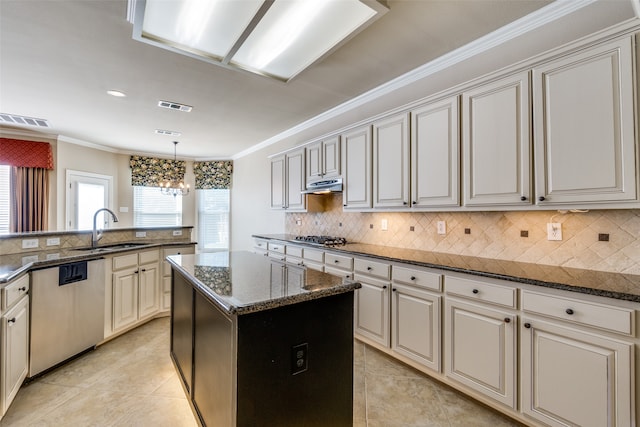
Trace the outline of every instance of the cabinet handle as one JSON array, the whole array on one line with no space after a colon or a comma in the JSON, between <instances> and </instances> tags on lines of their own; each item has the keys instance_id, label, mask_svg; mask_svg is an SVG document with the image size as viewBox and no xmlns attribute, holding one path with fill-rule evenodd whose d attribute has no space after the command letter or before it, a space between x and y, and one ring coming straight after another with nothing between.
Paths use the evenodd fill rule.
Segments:
<instances>
[{"instance_id":1,"label":"cabinet handle","mask_svg":"<svg viewBox=\"0 0 640 427\"><path fill-rule=\"evenodd\" d=\"M479 290L477 289L473 289L472 292L474 294L478 294L479 292Z\"/></svg>"},{"instance_id":2,"label":"cabinet handle","mask_svg":"<svg viewBox=\"0 0 640 427\"><path fill-rule=\"evenodd\" d=\"M7 320L8 323L14 323L16 322L16 318L14 317L12 318Z\"/></svg>"},{"instance_id":3,"label":"cabinet handle","mask_svg":"<svg viewBox=\"0 0 640 427\"><path fill-rule=\"evenodd\" d=\"M25 292L27 288L25 287L21 287L17 289L19 290L18 291L24 292L24 290Z\"/></svg>"},{"instance_id":4,"label":"cabinet handle","mask_svg":"<svg viewBox=\"0 0 640 427\"><path fill-rule=\"evenodd\" d=\"M415 276L411 276L410 279L411 281L415 281L416 279L416 277Z\"/></svg>"},{"instance_id":5,"label":"cabinet handle","mask_svg":"<svg viewBox=\"0 0 640 427\"><path fill-rule=\"evenodd\" d=\"M367 269L367 271L371 271L372 269L372 267L368 266Z\"/></svg>"},{"instance_id":6,"label":"cabinet handle","mask_svg":"<svg viewBox=\"0 0 640 427\"><path fill-rule=\"evenodd\" d=\"M143 269L140 271L145 272L146 272L146 269Z\"/></svg>"},{"instance_id":7,"label":"cabinet handle","mask_svg":"<svg viewBox=\"0 0 640 427\"><path fill-rule=\"evenodd\" d=\"M398 290L396 288L392 288L392 291L395 292Z\"/></svg>"},{"instance_id":8,"label":"cabinet handle","mask_svg":"<svg viewBox=\"0 0 640 427\"><path fill-rule=\"evenodd\" d=\"M527 199L527 197L525 196L521 196L520 200L522 201L526 201Z\"/></svg>"},{"instance_id":9,"label":"cabinet handle","mask_svg":"<svg viewBox=\"0 0 640 427\"><path fill-rule=\"evenodd\" d=\"M413 201L412 204L415 205L417 204L417 201Z\"/></svg>"},{"instance_id":10,"label":"cabinet handle","mask_svg":"<svg viewBox=\"0 0 640 427\"><path fill-rule=\"evenodd\" d=\"M387 289L387 285L383 285L382 288L383 289Z\"/></svg>"},{"instance_id":11,"label":"cabinet handle","mask_svg":"<svg viewBox=\"0 0 640 427\"><path fill-rule=\"evenodd\" d=\"M334 263L337 263L335 264L339 263L339 260L335 259L337 260L334 260Z\"/></svg>"},{"instance_id":12,"label":"cabinet handle","mask_svg":"<svg viewBox=\"0 0 640 427\"><path fill-rule=\"evenodd\" d=\"M571 308L567 308L569 309L565 309L567 310L565 311L567 315L573 315L574 313L574 312Z\"/></svg>"},{"instance_id":13,"label":"cabinet handle","mask_svg":"<svg viewBox=\"0 0 640 427\"><path fill-rule=\"evenodd\" d=\"M181 255L181 252L177 252L177 255Z\"/></svg>"},{"instance_id":14,"label":"cabinet handle","mask_svg":"<svg viewBox=\"0 0 640 427\"><path fill-rule=\"evenodd\" d=\"M137 270L133 273L138 274L139 274L139 270Z\"/></svg>"},{"instance_id":15,"label":"cabinet handle","mask_svg":"<svg viewBox=\"0 0 640 427\"><path fill-rule=\"evenodd\" d=\"M403 201L403 205L407 205L408 203L405 201Z\"/></svg>"},{"instance_id":16,"label":"cabinet handle","mask_svg":"<svg viewBox=\"0 0 640 427\"><path fill-rule=\"evenodd\" d=\"M545 199L545 197L543 196L541 196L537 199L540 201L544 201Z\"/></svg>"},{"instance_id":17,"label":"cabinet handle","mask_svg":"<svg viewBox=\"0 0 640 427\"><path fill-rule=\"evenodd\" d=\"M524 327L528 329L532 328L531 327L531 324L527 322L528 323L524 323Z\"/></svg>"},{"instance_id":18,"label":"cabinet handle","mask_svg":"<svg viewBox=\"0 0 640 427\"><path fill-rule=\"evenodd\" d=\"M343 204L343 207L347 207L347 204Z\"/></svg>"},{"instance_id":19,"label":"cabinet handle","mask_svg":"<svg viewBox=\"0 0 640 427\"><path fill-rule=\"evenodd\" d=\"M511 321L511 319L507 317L507 318L504 319L505 324L506 323L510 323Z\"/></svg>"}]
</instances>

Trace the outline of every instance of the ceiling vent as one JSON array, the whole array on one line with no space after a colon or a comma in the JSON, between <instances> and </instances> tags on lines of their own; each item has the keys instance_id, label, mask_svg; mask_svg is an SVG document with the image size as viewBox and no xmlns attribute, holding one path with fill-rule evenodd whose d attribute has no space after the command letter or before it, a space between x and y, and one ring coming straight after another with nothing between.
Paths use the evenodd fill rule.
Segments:
<instances>
[{"instance_id":1,"label":"ceiling vent","mask_svg":"<svg viewBox=\"0 0 640 427\"><path fill-rule=\"evenodd\" d=\"M156 134L174 136L180 136L181 134L181 132L171 131L169 130L155 129L155 132Z\"/></svg>"},{"instance_id":2,"label":"ceiling vent","mask_svg":"<svg viewBox=\"0 0 640 427\"><path fill-rule=\"evenodd\" d=\"M188 105L181 104L174 102L160 100L158 103L158 106L164 108L181 111L187 112L191 112L191 111L193 107Z\"/></svg>"},{"instance_id":3,"label":"ceiling vent","mask_svg":"<svg viewBox=\"0 0 640 427\"><path fill-rule=\"evenodd\" d=\"M44 119L35 118L4 113L0 113L0 123L23 125L39 127L49 128L51 127L48 121Z\"/></svg>"}]
</instances>

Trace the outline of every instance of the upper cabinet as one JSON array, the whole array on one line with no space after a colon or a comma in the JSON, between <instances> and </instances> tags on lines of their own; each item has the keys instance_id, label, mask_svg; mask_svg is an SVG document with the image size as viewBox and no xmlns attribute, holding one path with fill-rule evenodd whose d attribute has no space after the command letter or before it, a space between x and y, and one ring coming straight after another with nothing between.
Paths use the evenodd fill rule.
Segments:
<instances>
[{"instance_id":1,"label":"upper cabinet","mask_svg":"<svg viewBox=\"0 0 640 427\"><path fill-rule=\"evenodd\" d=\"M271 209L285 209L289 211L304 211L306 208L306 200L305 195L301 193L305 188L305 148L299 148L275 157L271 158Z\"/></svg>"},{"instance_id":2,"label":"upper cabinet","mask_svg":"<svg viewBox=\"0 0 640 427\"><path fill-rule=\"evenodd\" d=\"M529 72L522 72L477 87L462 93L462 128L464 175L464 206L516 206L525 204L530 205L531 183L530 175L531 151L529 80Z\"/></svg>"},{"instance_id":3,"label":"upper cabinet","mask_svg":"<svg viewBox=\"0 0 640 427\"><path fill-rule=\"evenodd\" d=\"M312 182L340 176L340 136L335 136L330 138L307 145L306 150L306 182Z\"/></svg>"},{"instance_id":4,"label":"upper cabinet","mask_svg":"<svg viewBox=\"0 0 640 427\"><path fill-rule=\"evenodd\" d=\"M371 208L372 153L371 136L371 126L364 127L352 130L342 135L343 188L343 206L345 210L359 210Z\"/></svg>"},{"instance_id":5,"label":"upper cabinet","mask_svg":"<svg viewBox=\"0 0 640 427\"><path fill-rule=\"evenodd\" d=\"M411 111L411 204L413 208L458 207L460 202L459 179L459 96L454 96L443 100L430 103Z\"/></svg>"},{"instance_id":6,"label":"upper cabinet","mask_svg":"<svg viewBox=\"0 0 640 427\"><path fill-rule=\"evenodd\" d=\"M405 207L409 206L409 169L410 163L408 114L404 113L383 119L373 123L373 208Z\"/></svg>"},{"instance_id":7,"label":"upper cabinet","mask_svg":"<svg viewBox=\"0 0 640 427\"><path fill-rule=\"evenodd\" d=\"M533 68L536 181L536 202L540 205L576 204L633 201L637 200L637 148L634 138L634 122L633 45L631 36L623 39L570 55Z\"/></svg>"}]
</instances>

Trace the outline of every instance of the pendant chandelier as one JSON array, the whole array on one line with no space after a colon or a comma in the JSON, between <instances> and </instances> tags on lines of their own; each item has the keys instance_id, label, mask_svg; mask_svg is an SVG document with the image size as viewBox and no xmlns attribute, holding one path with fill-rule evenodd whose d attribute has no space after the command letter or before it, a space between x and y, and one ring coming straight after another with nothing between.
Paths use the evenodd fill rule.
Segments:
<instances>
[{"instance_id":1,"label":"pendant chandelier","mask_svg":"<svg viewBox=\"0 0 640 427\"><path fill-rule=\"evenodd\" d=\"M189 194L190 189L188 184L185 186L184 182L176 179L174 175L175 171L171 171L171 179L160 185L161 194L170 195L174 197L178 196L183 196ZM176 153L178 141L173 141L174 147L174 166L177 161Z\"/></svg>"}]
</instances>

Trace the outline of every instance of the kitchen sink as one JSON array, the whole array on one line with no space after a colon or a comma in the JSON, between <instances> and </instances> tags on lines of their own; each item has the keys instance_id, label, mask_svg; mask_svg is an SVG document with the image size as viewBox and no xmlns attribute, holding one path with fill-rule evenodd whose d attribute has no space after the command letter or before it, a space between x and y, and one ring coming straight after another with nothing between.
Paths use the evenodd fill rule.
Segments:
<instances>
[{"instance_id":1,"label":"kitchen sink","mask_svg":"<svg viewBox=\"0 0 640 427\"><path fill-rule=\"evenodd\" d=\"M96 247L89 247L75 248L72 250L79 251L104 252L122 249L141 247L140 246L148 245L150 243L114 243L116 244L103 245Z\"/></svg>"}]
</instances>

